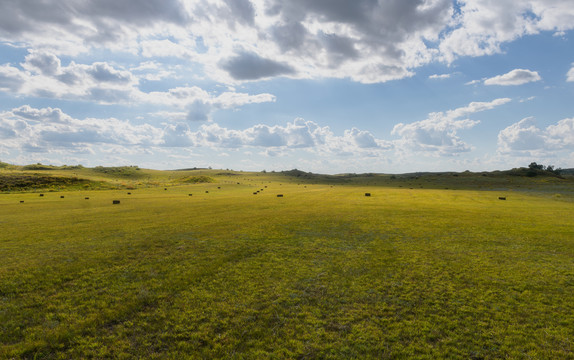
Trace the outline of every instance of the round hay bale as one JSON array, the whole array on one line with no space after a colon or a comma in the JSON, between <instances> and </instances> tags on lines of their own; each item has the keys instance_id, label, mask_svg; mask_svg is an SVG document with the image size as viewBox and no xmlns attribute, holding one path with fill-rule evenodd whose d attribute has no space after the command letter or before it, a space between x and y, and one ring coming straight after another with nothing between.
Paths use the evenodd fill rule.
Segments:
<instances>
[{"instance_id":1,"label":"round hay bale","mask_svg":"<svg viewBox=\"0 0 574 360\"><path fill-rule=\"evenodd\" d=\"M283 194L277 194L277 197L283 197Z\"/></svg>"},{"instance_id":2,"label":"round hay bale","mask_svg":"<svg viewBox=\"0 0 574 360\"><path fill-rule=\"evenodd\" d=\"M371 193L365 193L365 194L366 197L370 197L371 195Z\"/></svg>"},{"instance_id":3,"label":"round hay bale","mask_svg":"<svg viewBox=\"0 0 574 360\"><path fill-rule=\"evenodd\" d=\"M113 204L120 204L120 200L113 200Z\"/></svg>"}]
</instances>

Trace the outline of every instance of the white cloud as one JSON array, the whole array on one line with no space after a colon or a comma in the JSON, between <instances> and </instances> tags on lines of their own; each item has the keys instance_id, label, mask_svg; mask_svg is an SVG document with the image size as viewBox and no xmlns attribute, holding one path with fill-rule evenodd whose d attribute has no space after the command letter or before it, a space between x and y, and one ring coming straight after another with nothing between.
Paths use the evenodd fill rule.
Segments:
<instances>
[{"instance_id":1,"label":"white cloud","mask_svg":"<svg viewBox=\"0 0 574 360\"><path fill-rule=\"evenodd\" d=\"M488 102L472 102L467 106L447 111L446 113L440 112L430 113L428 119L407 124L399 123L393 129L391 134L401 136L400 140L396 141L396 146L406 151L425 152L437 154L441 156L451 156L470 151L472 147L462 141L458 135L458 130L470 129L479 123L479 121L460 118L474 113L491 109L509 102L509 98L501 98Z\"/></svg>"},{"instance_id":2,"label":"white cloud","mask_svg":"<svg viewBox=\"0 0 574 360\"><path fill-rule=\"evenodd\" d=\"M264 153L270 156L284 156L290 151L302 150L313 153L336 155L343 155L382 156L382 153L392 148L392 143L377 138L370 132L353 128L349 130L345 130L342 136L337 136L327 127L323 127L312 121L298 118L282 126L278 125L272 126L261 124L242 130L233 130L224 128L217 124L204 124L193 135L196 144L206 147L217 148L246 148L257 147L265 149Z\"/></svg>"},{"instance_id":3,"label":"white cloud","mask_svg":"<svg viewBox=\"0 0 574 360\"><path fill-rule=\"evenodd\" d=\"M538 33L542 31L553 31L558 32L574 29L574 8L569 0L503 0L499 1L485 0L470 0L463 2L459 1L460 11L452 20L450 26L452 30L446 32L444 38L440 43L439 48L444 59L450 62L459 56L475 56L488 55L500 52L501 43L509 42L526 35Z\"/></svg>"},{"instance_id":4,"label":"white cloud","mask_svg":"<svg viewBox=\"0 0 574 360\"><path fill-rule=\"evenodd\" d=\"M567 77L567 81L570 82L574 82L574 63L573 65L569 71L568 70Z\"/></svg>"},{"instance_id":5,"label":"white cloud","mask_svg":"<svg viewBox=\"0 0 574 360\"><path fill-rule=\"evenodd\" d=\"M521 85L526 83L540 81L541 78L538 72L524 69L515 69L505 74L496 76L488 79L484 80L484 85L500 85L504 86L517 85Z\"/></svg>"},{"instance_id":6,"label":"white cloud","mask_svg":"<svg viewBox=\"0 0 574 360\"><path fill-rule=\"evenodd\" d=\"M470 81L464 84L467 85L473 85L481 83L484 80L474 80Z\"/></svg>"},{"instance_id":7,"label":"white cloud","mask_svg":"<svg viewBox=\"0 0 574 360\"><path fill-rule=\"evenodd\" d=\"M487 102L472 102L467 106L447 111L447 118L454 119L469 115L473 113L479 112L492 109L510 102L512 100L509 98L500 98Z\"/></svg>"},{"instance_id":8,"label":"white cloud","mask_svg":"<svg viewBox=\"0 0 574 360\"><path fill-rule=\"evenodd\" d=\"M561 120L555 125L551 125L547 127L546 132L551 140L552 144L560 149L569 148L574 151L574 118L568 118Z\"/></svg>"},{"instance_id":9,"label":"white cloud","mask_svg":"<svg viewBox=\"0 0 574 360\"><path fill-rule=\"evenodd\" d=\"M541 130L535 126L533 118L526 118L500 131L498 138L498 151L502 154L525 151L532 151L544 149L546 142L545 136Z\"/></svg>"},{"instance_id":10,"label":"white cloud","mask_svg":"<svg viewBox=\"0 0 574 360\"><path fill-rule=\"evenodd\" d=\"M440 80L447 79L451 77L451 74L434 74L429 76L429 79L433 79Z\"/></svg>"},{"instance_id":11,"label":"white cloud","mask_svg":"<svg viewBox=\"0 0 574 360\"><path fill-rule=\"evenodd\" d=\"M537 128L534 118L525 118L516 123L509 126L501 131L498 136L498 152L502 154L519 155L542 155L554 151L567 150L571 151L574 150L574 118L568 118L561 120L554 125L551 125L544 129Z\"/></svg>"},{"instance_id":12,"label":"white cloud","mask_svg":"<svg viewBox=\"0 0 574 360\"><path fill-rule=\"evenodd\" d=\"M141 125L134 125L129 122L112 118L105 119L87 118L82 120L73 118L58 109L48 108L37 109L27 105L0 113L0 131L4 136L3 144L14 149L19 149L25 152L43 152L47 153L61 151L65 151L66 153L91 151L91 147L100 144L132 147L135 146L153 146L162 144L162 130L147 124Z\"/></svg>"},{"instance_id":13,"label":"white cloud","mask_svg":"<svg viewBox=\"0 0 574 360\"><path fill-rule=\"evenodd\" d=\"M9 65L0 65L0 91L10 92L17 93L21 89L23 84L25 81L25 75L17 68L13 67Z\"/></svg>"}]
</instances>

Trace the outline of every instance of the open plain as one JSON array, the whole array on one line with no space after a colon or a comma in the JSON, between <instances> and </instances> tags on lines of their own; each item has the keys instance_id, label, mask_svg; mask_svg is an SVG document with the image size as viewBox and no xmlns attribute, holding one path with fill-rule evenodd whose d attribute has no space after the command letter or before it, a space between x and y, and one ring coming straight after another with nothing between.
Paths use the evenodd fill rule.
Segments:
<instances>
[{"instance_id":1,"label":"open plain","mask_svg":"<svg viewBox=\"0 0 574 360\"><path fill-rule=\"evenodd\" d=\"M330 176L300 172L262 173L216 170L155 171L135 168L56 169L2 169L5 187L0 196L0 358L125 358L170 359L193 358L357 359L412 358L517 359L574 358L574 181L572 177L534 176L504 173L454 173L401 175L353 174ZM29 183L20 189L5 179L22 175L73 178L77 180Z\"/></svg>"}]
</instances>

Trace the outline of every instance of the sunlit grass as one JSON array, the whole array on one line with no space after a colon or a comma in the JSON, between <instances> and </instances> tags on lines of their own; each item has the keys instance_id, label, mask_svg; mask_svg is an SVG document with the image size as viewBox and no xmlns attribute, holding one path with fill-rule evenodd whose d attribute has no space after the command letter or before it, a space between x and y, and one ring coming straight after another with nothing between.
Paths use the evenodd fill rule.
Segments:
<instances>
[{"instance_id":1,"label":"sunlit grass","mask_svg":"<svg viewBox=\"0 0 574 360\"><path fill-rule=\"evenodd\" d=\"M388 187L363 185L316 184L265 174L218 175L208 171L199 175L214 176L218 182L179 186L140 187L133 190L51 192L42 197L35 193L1 195L0 204L0 358L430 358L572 358L574 354L574 203L567 198L512 191L501 192ZM187 175L174 172L151 179L162 184Z\"/></svg>"}]
</instances>

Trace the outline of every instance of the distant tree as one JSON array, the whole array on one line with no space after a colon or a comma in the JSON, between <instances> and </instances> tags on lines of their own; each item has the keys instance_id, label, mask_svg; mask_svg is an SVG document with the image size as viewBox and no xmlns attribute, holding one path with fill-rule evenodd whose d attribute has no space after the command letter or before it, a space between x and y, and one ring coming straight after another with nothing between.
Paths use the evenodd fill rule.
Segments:
<instances>
[{"instance_id":1,"label":"distant tree","mask_svg":"<svg viewBox=\"0 0 574 360\"><path fill-rule=\"evenodd\" d=\"M543 172L559 175L561 174L562 170L561 168L556 168L552 165L545 166L541 164L537 164L536 162L532 162L529 166L528 168L529 168L526 175L529 176L535 176L545 173Z\"/></svg>"}]
</instances>

